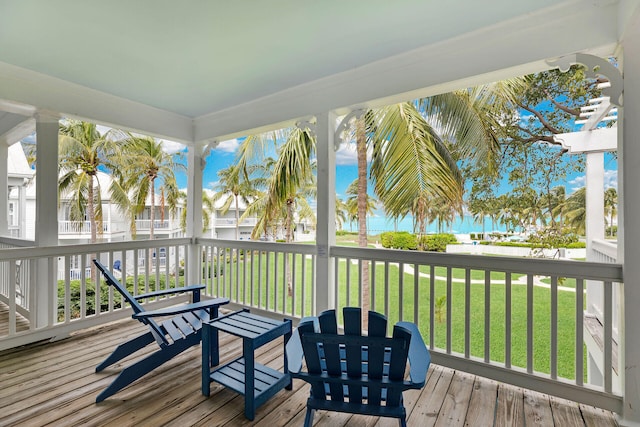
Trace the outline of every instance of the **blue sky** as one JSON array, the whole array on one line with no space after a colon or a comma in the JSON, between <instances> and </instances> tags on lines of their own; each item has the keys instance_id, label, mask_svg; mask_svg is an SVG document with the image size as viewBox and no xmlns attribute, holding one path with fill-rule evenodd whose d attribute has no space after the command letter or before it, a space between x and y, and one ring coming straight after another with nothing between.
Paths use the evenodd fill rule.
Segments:
<instances>
[{"instance_id":1,"label":"blue sky","mask_svg":"<svg viewBox=\"0 0 640 427\"><path fill-rule=\"evenodd\" d=\"M203 188L211 190L218 181L217 172L234 163L239 141L235 139L228 141L221 142L216 148L212 149L203 172ZM336 193L344 200L346 187L357 177L357 167L356 154L353 145L343 144L336 153ZM611 154L605 154L605 188L613 187L617 189L617 161ZM585 185L585 178L584 173L574 173L569 176L564 184L569 194ZM179 188L187 188L186 175L182 174L178 177ZM509 187L505 179L501 184L500 193L508 191ZM177 143L165 142L170 150L175 150L179 145L172 148Z\"/></svg>"}]
</instances>

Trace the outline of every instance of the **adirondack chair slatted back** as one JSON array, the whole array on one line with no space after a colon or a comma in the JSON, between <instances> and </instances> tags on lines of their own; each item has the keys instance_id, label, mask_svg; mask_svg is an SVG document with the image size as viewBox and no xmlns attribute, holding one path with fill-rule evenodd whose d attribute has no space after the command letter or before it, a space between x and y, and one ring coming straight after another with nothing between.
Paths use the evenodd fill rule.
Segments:
<instances>
[{"instance_id":1,"label":"adirondack chair slatted back","mask_svg":"<svg viewBox=\"0 0 640 427\"><path fill-rule=\"evenodd\" d=\"M407 388L403 381L412 333L399 326L395 326L392 338L386 338L387 319L382 315L374 312L369 312L369 336L362 336L360 327L361 319L359 308L349 308L344 310L345 326L345 335L337 334L336 314L334 310L325 311L318 318L320 332L315 332L314 323L310 321L301 323L298 328L308 372L312 378L305 378L311 385L313 399L327 400L376 407L384 406L397 407L402 405L402 391ZM335 381L323 379L323 375L336 379L344 378L345 372L347 379L343 381Z\"/></svg>"},{"instance_id":2,"label":"adirondack chair slatted back","mask_svg":"<svg viewBox=\"0 0 640 427\"><path fill-rule=\"evenodd\" d=\"M114 287L131 306L135 314L145 312L145 309L114 276L109 269L96 259L94 259L93 262L103 275L107 284ZM169 342L166 337L162 327L159 325L152 319L141 319L142 322L150 327L153 335L157 343L161 346L169 345Z\"/></svg>"}]
</instances>

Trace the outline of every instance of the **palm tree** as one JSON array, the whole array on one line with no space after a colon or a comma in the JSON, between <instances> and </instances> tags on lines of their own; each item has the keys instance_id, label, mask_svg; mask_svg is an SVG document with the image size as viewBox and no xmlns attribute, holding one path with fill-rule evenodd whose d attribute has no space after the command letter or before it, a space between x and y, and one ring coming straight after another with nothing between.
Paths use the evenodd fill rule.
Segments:
<instances>
[{"instance_id":1,"label":"palm tree","mask_svg":"<svg viewBox=\"0 0 640 427\"><path fill-rule=\"evenodd\" d=\"M211 198L207 196L207 194L203 192L202 195L202 207L203 227L202 231L204 232L210 228L212 221L212 216L215 209ZM182 209L180 219L180 225L183 232L187 231L186 230L187 224L187 209ZM185 191L180 191L178 198L182 203L183 206L186 206L187 195Z\"/></svg>"},{"instance_id":2,"label":"palm tree","mask_svg":"<svg viewBox=\"0 0 640 427\"><path fill-rule=\"evenodd\" d=\"M162 143L149 136L138 136L130 135L125 144L127 159L126 168L120 172L122 176L123 187L131 192L133 199L131 204L132 208L131 217L141 214L146 208L147 199L150 198L150 228L149 239L154 240L156 200L155 202L156 188L156 179L161 181L161 189L166 195L166 202L170 215L174 216L180 195L175 175L175 171L186 170L185 164L176 161L175 156L163 151Z\"/></svg>"},{"instance_id":3,"label":"palm tree","mask_svg":"<svg viewBox=\"0 0 640 427\"><path fill-rule=\"evenodd\" d=\"M463 181L456 162L463 158L479 164L483 163L486 170L493 170L500 151L497 132L500 127L498 111L504 111L509 103L513 104L516 94L525 87L522 79L514 79L468 90L449 93L419 100L414 103L401 103L366 112L355 124L355 135L358 159L359 192L361 199L359 206L359 246L366 246L366 219L363 196L367 194L366 181L366 151L370 148L372 152L371 176L373 180L375 192L388 214L395 218L403 217L412 207L420 218L425 218L426 204L413 205L418 198L438 196L458 209L462 203ZM362 279L363 289L363 308L366 314L368 305L368 273L363 265ZM455 144L446 144L440 134L447 136Z\"/></svg>"},{"instance_id":4,"label":"palm tree","mask_svg":"<svg viewBox=\"0 0 640 427\"><path fill-rule=\"evenodd\" d=\"M256 195L256 191L251 181L244 179L242 172L237 166L233 165L219 171L218 172L219 181L214 188L216 191L212 199L212 203L225 199L221 208L221 214L227 214L233 202L235 209L235 219L236 223L235 238L239 241L239 230L240 224L239 203L241 199L246 207L253 199Z\"/></svg>"},{"instance_id":5,"label":"palm tree","mask_svg":"<svg viewBox=\"0 0 640 427\"><path fill-rule=\"evenodd\" d=\"M618 215L617 214L617 207L618 201L617 192L615 188L607 188L605 191L604 199L605 215L609 215L609 219L610 237L613 237L614 233L613 222L614 216Z\"/></svg>"},{"instance_id":6,"label":"palm tree","mask_svg":"<svg viewBox=\"0 0 640 427\"><path fill-rule=\"evenodd\" d=\"M342 230L343 225L348 219L348 207L345 201L343 201L340 197L336 196L335 209L335 215L336 227L338 230Z\"/></svg>"},{"instance_id":7,"label":"palm tree","mask_svg":"<svg viewBox=\"0 0 640 427\"><path fill-rule=\"evenodd\" d=\"M584 235L586 230L586 188L582 187L576 191L567 198L567 208L566 217L569 222L569 225L575 229L578 234Z\"/></svg>"},{"instance_id":8,"label":"palm tree","mask_svg":"<svg viewBox=\"0 0 640 427\"><path fill-rule=\"evenodd\" d=\"M551 221L552 226L555 226L557 222L561 228L563 223L566 207L566 190L564 186L557 186L552 188L549 196L548 206L549 204L549 214Z\"/></svg>"},{"instance_id":9,"label":"palm tree","mask_svg":"<svg viewBox=\"0 0 640 427\"><path fill-rule=\"evenodd\" d=\"M120 156L118 145L106 135L101 135L95 124L81 121L69 120L60 124L59 149L59 165L60 173L58 185L59 193L71 194L70 212L70 221L81 223L87 219L90 223L91 233L90 242L94 244L97 240L97 234L102 232L102 204L100 183L96 177L101 168L110 167Z\"/></svg>"}]
</instances>

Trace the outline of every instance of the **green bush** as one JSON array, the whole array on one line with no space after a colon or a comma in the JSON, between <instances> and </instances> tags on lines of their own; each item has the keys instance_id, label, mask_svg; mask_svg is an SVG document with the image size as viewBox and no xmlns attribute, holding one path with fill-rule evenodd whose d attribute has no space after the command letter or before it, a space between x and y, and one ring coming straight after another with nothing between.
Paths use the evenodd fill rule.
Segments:
<instances>
[{"instance_id":1,"label":"green bush","mask_svg":"<svg viewBox=\"0 0 640 427\"><path fill-rule=\"evenodd\" d=\"M81 317L81 302L82 292L80 280L71 280L69 288L69 298L70 302L69 313L71 319ZM84 294L86 310L84 314L86 316L92 315L96 313L96 285L88 278L86 282ZM158 289L166 289L165 280L164 276L160 276L160 287L156 286L155 276L149 276L149 282L148 289L145 289L144 277L138 277L137 294L152 292ZM61 279L58 283L58 321L64 321L65 287L65 281ZM102 279L100 282L100 312L108 311L109 307L109 287ZM118 308L122 307L122 298L118 292L114 290L114 296L113 307ZM127 289L130 293L134 294L134 286L133 277L127 277L126 285ZM175 278L171 277L169 281L169 287L182 286L184 278L176 285Z\"/></svg>"},{"instance_id":2,"label":"green bush","mask_svg":"<svg viewBox=\"0 0 640 427\"><path fill-rule=\"evenodd\" d=\"M458 243L457 240L453 234L443 233L439 234L428 235L422 236L421 240L422 246L424 251L446 252L446 248L447 244L453 244Z\"/></svg>"},{"instance_id":3,"label":"green bush","mask_svg":"<svg viewBox=\"0 0 640 427\"><path fill-rule=\"evenodd\" d=\"M408 250L417 250L417 240L416 236L408 232L385 232L380 235L381 244L385 248L399 249Z\"/></svg>"},{"instance_id":4,"label":"green bush","mask_svg":"<svg viewBox=\"0 0 640 427\"><path fill-rule=\"evenodd\" d=\"M579 242L574 242L567 245L566 246L567 249L575 249L586 248L586 244L585 242L577 241Z\"/></svg>"}]
</instances>

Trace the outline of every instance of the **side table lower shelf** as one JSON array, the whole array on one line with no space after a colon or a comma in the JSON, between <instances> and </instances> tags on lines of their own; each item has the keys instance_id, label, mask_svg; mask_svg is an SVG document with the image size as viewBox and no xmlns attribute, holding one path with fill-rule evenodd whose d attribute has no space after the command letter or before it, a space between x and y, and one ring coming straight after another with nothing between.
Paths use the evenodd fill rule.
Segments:
<instances>
[{"instance_id":1,"label":"side table lower shelf","mask_svg":"<svg viewBox=\"0 0 640 427\"><path fill-rule=\"evenodd\" d=\"M286 344L292 333L291 319L286 319L279 321L253 314L245 309L215 319L202 325L202 394L206 396L210 395L210 383L214 381L244 396L245 417L250 420L254 420L256 409L283 388L292 390L292 380L288 370L286 351ZM279 337L283 337L284 341L283 351L284 355L284 373L255 362L255 350ZM218 363L217 338L220 331L242 338L243 351L242 356L222 366L212 369Z\"/></svg>"},{"instance_id":2,"label":"side table lower shelf","mask_svg":"<svg viewBox=\"0 0 640 427\"><path fill-rule=\"evenodd\" d=\"M289 384L290 380L289 375L276 370L261 364L255 362L254 367L254 391L255 407L260 406L279 391ZM244 357L240 357L216 369L210 374L210 379L219 383L227 387L244 396L245 394L245 364Z\"/></svg>"}]
</instances>

